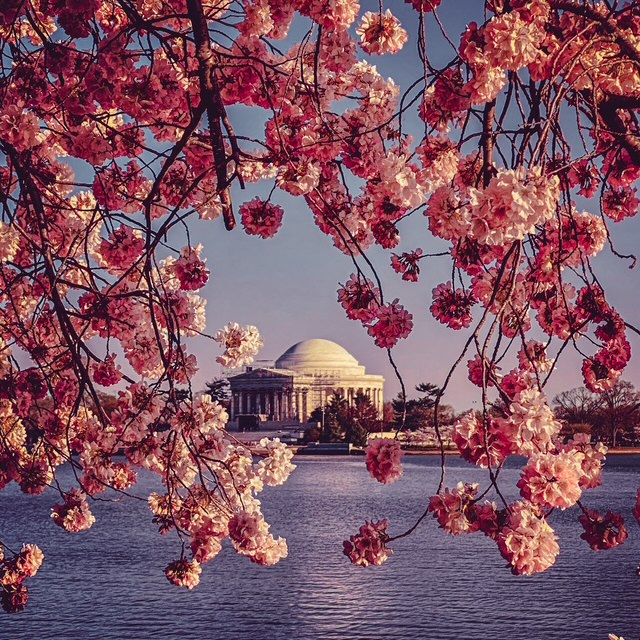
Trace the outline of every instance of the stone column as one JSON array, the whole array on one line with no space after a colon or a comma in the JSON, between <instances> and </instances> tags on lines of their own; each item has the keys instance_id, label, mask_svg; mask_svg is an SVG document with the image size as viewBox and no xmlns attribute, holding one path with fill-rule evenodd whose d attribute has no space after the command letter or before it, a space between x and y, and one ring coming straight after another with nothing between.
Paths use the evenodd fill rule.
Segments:
<instances>
[{"instance_id":1,"label":"stone column","mask_svg":"<svg viewBox=\"0 0 640 640\"><path fill-rule=\"evenodd\" d=\"M302 391L298 389L296 396L296 408L297 406L296 413L297 421L300 422L302 421L303 405L303 400Z\"/></svg>"}]
</instances>

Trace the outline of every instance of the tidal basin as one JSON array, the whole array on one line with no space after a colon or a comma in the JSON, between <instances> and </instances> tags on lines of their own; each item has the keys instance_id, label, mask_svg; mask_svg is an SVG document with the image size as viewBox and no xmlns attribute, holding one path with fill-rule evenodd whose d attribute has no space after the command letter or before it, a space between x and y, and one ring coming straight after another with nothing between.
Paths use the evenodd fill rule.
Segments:
<instances>
[{"instance_id":1,"label":"tidal basin","mask_svg":"<svg viewBox=\"0 0 640 640\"><path fill-rule=\"evenodd\" d=\"M298 467L286 484L263 492L263 508L274 534L288 538L289 557L273 568L258 567L229 549L203 568L200 587L190 592L169 585L161 570L181 553L176 535L159 536L144 501L100 502L91 505L98 522L87 532L71 536L46 519L57 497L52 490L36 498L21 495L14 485L0 494L0 508L5 526L0 536L8 545L18 547L23 541L37 543L45 553L45 562L38 576L30 581L30 602L23 614L0 616L0 640L228 640L374 640L485 640L493 637L514 640L606 640L609 632L631 640L640 639L640 580L635 571L640 559L640 529L630 513L640 481L640 457L621 455L608 458L603 486L584 495L585 507L622 512L630 537L620 548L594 553L580 537L579 509L554 513L549 520L558 534L561 553L555 566L543 574L528 578L511 576L493 542L480 534L454 538L445 534L430 517L410 536L391 544L394 554L384 566L365 570L351 566L342 553L342 541L355 532L365 519L388 517L392 535L410 526L430 493L438 486L439 458L406 456L404 477L394 485L380 486L368 476L362 457L295 457ZM448 458L447 483L484 481L483 473L454 458ZM515 462L501 474L505 497L515 497L518 472ZM155 488L154 477L141 475L137 490L141 495ZM61 480L70 482L70 470L61 469Z\"/></svg>"}]
</instances>

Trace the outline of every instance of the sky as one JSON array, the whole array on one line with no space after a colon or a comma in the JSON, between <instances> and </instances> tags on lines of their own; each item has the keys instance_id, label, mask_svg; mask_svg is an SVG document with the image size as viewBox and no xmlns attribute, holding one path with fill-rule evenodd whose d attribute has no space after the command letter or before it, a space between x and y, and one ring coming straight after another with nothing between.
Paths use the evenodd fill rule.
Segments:
<instances>
[{"instance_id":1,"label":"sky","mask_svg":"<svg viewBox=\"0 0 640 640\"><path fill-rule=\"evenodd\" d=\"M207 330L211 333L228 322L257 325L263 337L264 346L257 358L274 360L297 341L313 338L323 338L335 341L347 349L369 372L386 376L385 399L392 399L401 388L384 350L376 347L360 323L348 319L335 298L339 283L344 283L353 271L351 260L333 247L331 240L316 227L304 200L277 191L274 201L285 208L284 225L276 236L266 240L245 234L240 224L233 232L226 232L221 220L194 223L191 233L192 242L202 242L212 277L201 293L207 300ZM442 384L452 364L457 358L471 329L455 332L435 321L429 312L432 288L451 279L450 259L439 257L421 261L421 275L418 283L405 283L389 267L390 253L374 249L368 253L381 277L387 301L396 298L413 314L414 329L409 338L398 343L393 355L411 398L414 385L423 382ZM593 261L609 300L629 322L640 325L639 269L629 270L626 264L608 253ZM367 57L383 75L392 77L402 88L407 86L422 73L416 53L415 15L409 6L398 1L387 4L409 32L409 42L399 56ZM401 242L396 252L420 248L427 252L442 250L447 245L430 237L426 218L420 212L400 227ZM482 19L476 12L484 4L476 0L449 2L445 0L438 15L455 43L468 21ZM549 398L563 390L581 385L581 357L567 350L545 390ZM466 379L466 357L451 382L445 401L460 412L480 402L479 390ZM214 361L219 352L217 344L203 338L196 338L190 347L198 357L200 368L193 386L200 389L206 381L221 375L221 367ZM615 226L614 243L621 254L640 251L640 232L633 218ZM244 133L260 135L262 123L254 110L241 107L229 112L237 129ZM451 49L444 47L431 19L427 37L429 54L437 64L451 59ZM237 210L240 203L265 192L272 184L233 191ZM640 358L633 358L623 377L640 387ZM377 10L378 2L361 2L364 10ZM640 341L630 332L632 352L640 348ZM597 213L595 201L583 209Z\"/></svg>"}]
</instances>

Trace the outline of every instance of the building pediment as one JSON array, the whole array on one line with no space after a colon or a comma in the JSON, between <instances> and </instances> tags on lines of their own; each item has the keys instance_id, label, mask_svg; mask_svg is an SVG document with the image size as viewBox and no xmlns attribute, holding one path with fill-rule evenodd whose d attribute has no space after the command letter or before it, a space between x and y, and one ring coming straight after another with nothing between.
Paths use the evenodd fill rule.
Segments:
<instances>
[{"instance_id":1,"label":"building pediment","mask_svg":"<svg viewBox=\"0 0 640 640\"><path fill-rule=\"evenodd\" d=\"M295 373L291 372L279 371L273 369L261 368L257 368L229 378L229 381L235 381L239 382L252 380L265 379L279 379L284 380L291 379Z\"/></svg>"}]
</instances>

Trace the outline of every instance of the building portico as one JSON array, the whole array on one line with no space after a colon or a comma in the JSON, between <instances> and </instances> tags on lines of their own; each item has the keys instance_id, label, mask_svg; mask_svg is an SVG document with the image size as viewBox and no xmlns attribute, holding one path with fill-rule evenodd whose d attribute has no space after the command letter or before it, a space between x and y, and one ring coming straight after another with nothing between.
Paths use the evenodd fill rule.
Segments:
<instances>
[{"instance_id":1,"label":"building portico","mask_svg":"<svg viewBox=\"0 0 640 640\"><path fill-rule=\"evenodd\" d=\"M314 409L327 403L331 396L339 395L352 403L358 394L367 395L378 411L382 413L384 377L376 375L366 374L365 368L341 346L328 340L314 339L298 343L286 351L276 362L274 367L246 368L243 373L229 378L232 394L230 412L231 421L241 414L261 414L268 420L279 422L305 422Z\"/></svg>"}]
</instances>

